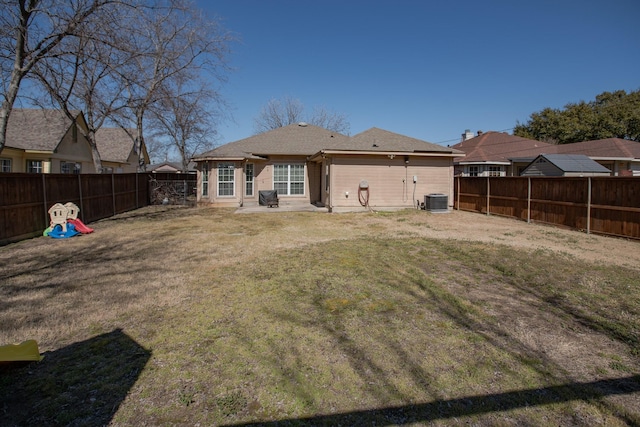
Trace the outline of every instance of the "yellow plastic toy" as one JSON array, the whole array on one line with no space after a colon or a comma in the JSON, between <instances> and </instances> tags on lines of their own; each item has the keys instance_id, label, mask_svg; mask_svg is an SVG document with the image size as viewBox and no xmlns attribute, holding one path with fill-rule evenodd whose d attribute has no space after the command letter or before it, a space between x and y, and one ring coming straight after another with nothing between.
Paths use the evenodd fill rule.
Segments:
<instances>
[{"instance_id":1,"label":"yellow plastic toy","mask_svg":"<svg viewBox=\"0 0 640 427\"><path fill-rule=\"evenodd\" d=\"M28 340L18 344L0 346L0 362L29 361L40 361L44 358L40 354L36 340Z\"/></svg>"}]
</instances>

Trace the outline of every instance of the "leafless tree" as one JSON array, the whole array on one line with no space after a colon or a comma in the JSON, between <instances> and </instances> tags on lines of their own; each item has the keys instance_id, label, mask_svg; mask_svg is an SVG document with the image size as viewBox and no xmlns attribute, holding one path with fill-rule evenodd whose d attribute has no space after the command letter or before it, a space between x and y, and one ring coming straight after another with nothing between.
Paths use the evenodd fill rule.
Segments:
<instances>
[{"instance_id":1,"label":"leafless tree","mask_svg":"<svg viewBox=\"0 0 640 427\"><path fill-rule=\"evenodd\" d=\"M207 82L201 82L199 86L195 86L194 82L179 82L176 86L166 89L160 103L151 110L152 121L155 132L154 137L165 141L165 150L175 149L179 154L183 172L187 172L190 159L197 153L212 148L217 134L215 130L216 120L223 112L218 94L210 89ZM221 111L220 115L215 112Z\"/></svg>"},{"instance_id":2,"label":"leafless tree","mask_svg":"<svg viewBox=\"0 0 640 427\"><path fill-rule=\"evenodd\" d=\"M139 143L145 143L145 115L152 110L157 124L161 114L166 112L179 123L183 116L203 118L209 116L209 112L203 110L208 105L220 106L224 103L218 92L212 89L225 81L229 43L233 40L233 36L221 26L218 21L206 18L188 0L167 0L155 2L153 9L145 9L137 16L131 43L135 48L131 50L139 54L129 63L127 89L129 98L128 107L135 118L135 126ZM196 81L204 77L208 78L208 89L199 96L183 92L188 81ZM186 153L186 140L179 144L175 132L184 132L184 128L180 131L167 128L167 136L175 142L182 155ZM191 104L191 99L206 99L211 102ZM163 123L168 123L172 119L168 119Z\"/></svg>"},{"instance_id":3,"label":"leafless tree","mask_svg":"<svg viewBox=\"0 0 640 427\"><path fill-rule=\"evenodd\" d=\"M327 129L347 135L350 133L350 124L347 119L343 114L340 114L322 107L316 107L310 118L308 119L309 123Z\"/></svg>"},{"instance_id":4,"label":"leafless tree","mask_svg":"<svg viewBox=\"0 0 640 427\"><path fill-rule=\"evenodd\" d=\"M74 37L87 19L105 6L112 4L116 0L93 0L75 1L39 0L0 0L0 73L2 81L2 104L0 108L0 153L5 146L7 124L23 79L29 75L35 65L46 59L59 55L59 45L65 40Z\"/></svg>"},{"instance_id":5,"label":"leafless tree","mask_svg":"<svg viewBox=\"0 0 640 427\"><path fill-rule=\"evenodd\" d=\"M254 121L255 132L260 133L282 127L302 121L304 106L298 99L286 97L283 100L271 99L262 109L258 116Z\"/></svg>"},{"instance_id":6,"label":"leafless tree","mask_svg":"<svg viewBox=\"0 0 640 427\"><path fill-rule=\"evenodd\" d=\"M275 129L303 121L337 132L349 134L350 125L345 116L328 110L323 107L315 107L311 116L304 116L304 107L300 100L290 97L286 97L281 100L277 99L272 99L264 106L259 114L254 120L254 129L255 133L259 133Z\"/></svg>"},{"instance_id":7,"label":"leafless tree","mask_svg":"<svg viewBox=\"0 0 640 427\"><path fill-rule=\"evenodd\" d=\"M131 137L140 147L144 142L145 113L153 109L164 112L169 111L170 97L182 102L185 94L170 91L177 87L185 87L184 82L196 80L204 75L209 76L209 87L224 80L225 60L229 37L217 23L205 20L187 0L140 1L132 7L104 8L94 15L84 31L75 38L65 42L59 55L41 62L34 69L34 74L45 89L49 100L71 116L73 110L81 110L86 114L88 127L87 138L92 148L95 169L99 172L103 169L95 141L95 132L106 123L116 124L125 129L135 127L137 134ZM193 108L203 108L205 103L192 105Z\"/></svg>"},{"instance_id":8,"label":"leafless tree","mask_svg":"<svg viewBox=\"0 0 640 427\"><path fill-rule=\"evenodd\" d=\"M117 6L103 7L87 20L74 38L70 38L61 43L59 54L41 61L33 67L33 74L44 90L36 101L44 107L53 105L63 110L70 119L74 116L74 111L82 111L85 115L88 127L86 136L91 147L94 166L98 173L102 172L102 164L95 138L96 131L104 124L127 106L127 99L124 95L127 77L126 72L127 64L133 60L137 54L128 49L127 29L128 17L137 10L132 4L126 5L121 3Z\"/></svg>"}]
</instances>

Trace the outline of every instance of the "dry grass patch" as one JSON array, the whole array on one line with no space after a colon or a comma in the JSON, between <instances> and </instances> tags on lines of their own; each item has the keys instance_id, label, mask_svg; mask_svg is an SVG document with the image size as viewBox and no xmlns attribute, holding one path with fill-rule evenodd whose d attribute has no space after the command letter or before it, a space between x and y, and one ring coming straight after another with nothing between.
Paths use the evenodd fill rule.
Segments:
<instances>
[{"instance_id":1,"label":"dry grass patch","mask_svg":"<svg viewBox=\"0 0 640 427\"><path fill-rule=\"evenodd\" d=\"M639 390L640 270L589 263L561 251L523 249L469 240L469 235L437 237L456 216L444 217L409 211L381 215L292 213L235 216L229 209L144 209L95 224L96 233L65 241L38 239L0 248L0 260L7 263L0 278L0 341L36 338L48 352L43 362L6 372L0 381L0 397L9 404L0 407L0 421L11 420L14 424L221 425L276 421L320 425L477 424L622 425L640 423ZM509 223L509 232L498 228L495 235L532 236L532 226L520 233Z\"/></svg>"}]
</instances>

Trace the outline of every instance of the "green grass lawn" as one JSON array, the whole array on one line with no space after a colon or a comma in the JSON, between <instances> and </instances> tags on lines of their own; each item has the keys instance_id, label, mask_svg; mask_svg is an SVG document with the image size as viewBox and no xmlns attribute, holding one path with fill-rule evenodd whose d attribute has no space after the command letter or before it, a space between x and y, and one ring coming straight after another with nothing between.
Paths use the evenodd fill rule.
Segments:
<instances>
[{"instance_id":1,"label":"green grass lawn","mask_svg":"<svg viewBox=\"0 0 640 427\"><path fill-rule=\"evenodd\" d=\"M14 261L0 277L1 336L6 340L35 336L46 351L44 361L17 367L0 367L0 423L4 425L421 425L640 425L640 269L589 263L559 251L529 250L461 239L429 238L430 214L410 212L336 215L305 213L234 215L229 210L189 209L139 213L96 224L96 233L64 242L39 239L1 248L0 255ZM575 242L593 237L575 233Z\"/></svg>"}]
</instances>

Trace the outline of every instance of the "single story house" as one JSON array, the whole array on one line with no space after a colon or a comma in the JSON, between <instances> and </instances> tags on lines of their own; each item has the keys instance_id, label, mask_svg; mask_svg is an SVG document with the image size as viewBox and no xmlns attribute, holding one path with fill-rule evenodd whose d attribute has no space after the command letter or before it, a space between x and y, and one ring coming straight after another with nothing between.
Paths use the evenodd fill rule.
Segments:
<instances>
[{"instance_id":1,"label":"single story house","mask_svg":"<svg viewBox=\"0 0 640 427\"><path fill-rule=\"evenodd\" d=\"M611 176L640 176L640 142L616 138L612 138L558 145L546 143L500 132L478 132L477 136L467 130L462 136L462 141L451 147L465 152L465 157L454 159L455 171L456 175L467 176L520 176L526 167L541 154L580 154L585 155L607 168Z\"/></svg>"},{"instance_id":2,"label":"single story house","mask_svg":"<svg viewBox=\"0 0 640 427\"><path fill-rule=\"evenodd\" d=\"M522 172L520 176L549 176L558 177L562 176L566 177L573 176L611 176L610 170L583 154L542 154L532 161Z\"/></svg>"},{"instance_id":3,"label":"single story house","mask_svg":"<svg viewBox=\"0 0 640 427\"><path fill-rule=\"evenodd\" d=\"M612 176L640 176L640 142L618 138L608 138L606 139L594 140L554 146L556 147L555 153L560 154L583 154L607 168Z\"/></svg>"},{"instance_id":4,"label":"single story house","mask_svg":"<svg viewBox=\"0 0 640 427\"><path fill-rule=\"evenodd\" d=\"M46 109L13 109L9 118L5 144L0 154L0 172L55 173L96 173L90 145L86 137L88 128L84 115L81 111L74 111L72 120L62 110ZM149 164L149 158L145 147L141 148L139 158L133 140L125 130L118 128L101 128L96 135L96 143L102 159L105 172L137 172L139 160Z\"/></svg>"},{"instance_id":5,"label":"single story house","mask_svg":"<svg viewBox=\"0 0 640 427\"><path fill-rule=\"evenodd\" d=\"M156 164L152 164L147 167L147 172L166 173L175 173L177 174L184 173L182 170L182 162L174 162L166 161ZM196 173L195 164L192 160L187 167L187 173Z\"/></svg>"},{"instance_id":6,"label":"single story house","mask_svg":"<svg viewBox=\"0 0 640 427\"><path fill-rule=\"evenodd\" d=\"M550 144L501 132L490 131L486 132L478 131L477 136L467 130L462 136L462 141L451 147L465 153L465 156L454 159L455 169L455 174L462 176L492 177L505 176L518 176L531 161L535 157L540 154L553 151L555 146ZM514 162L513 157L518 157Z\"/></svg>"},{"instance_id":7,"label":"single story house","mask_svg":"<svg viewBox=\"0 0 640 427\"><path fill-rule=\"evenodd\" d=\"M411 208L422 202L425 195L435 193L447 195L449 207L453 201L453 159L464 154L460 151L377 128L373 128L352 137L304 123L297 123L223 145L194 157L198 172L198 203L232 207L259 204L259 191L276 190L281 204L314 204L327 207L332 212L353 210Z\"/></svg>"}]
</instances>

